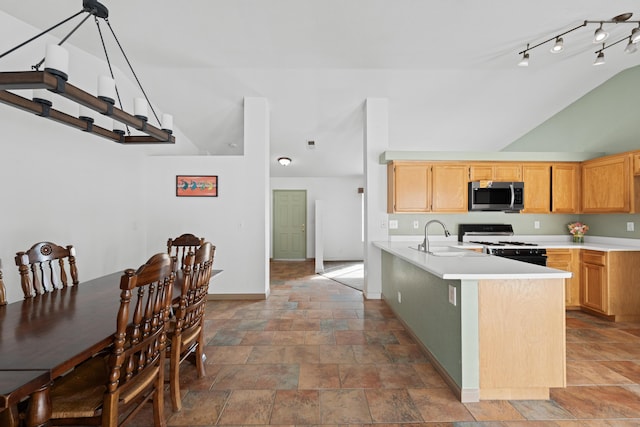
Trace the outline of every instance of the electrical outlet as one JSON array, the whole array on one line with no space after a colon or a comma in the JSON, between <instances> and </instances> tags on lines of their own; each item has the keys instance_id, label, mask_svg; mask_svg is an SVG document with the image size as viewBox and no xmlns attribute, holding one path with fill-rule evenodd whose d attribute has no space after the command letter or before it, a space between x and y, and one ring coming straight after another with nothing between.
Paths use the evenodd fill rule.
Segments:
<instances>
[{"instance_id":1,"label":"electrical outlet","mask_svg":"<svg viewBox=\"0 0 640 427\"><path fill-rule=\"evenodd\" d=\"M540 221L534 221L534 229L540 229Z\"/></svg>"},{"instance_id":2,"label":"electrical outlet","mask_svg":"<svg viewBox=\"0 0 640 427\"><path fill-rule=\"evenodd\" d=\"M399 290L397 293L398 303L402 303L401 297L401 293Z\"/></svg>"},{"instance_id":3,"label":"electrical outlet","mask_svg":"<svg viewBox=\"0 0 640 427\"><path fill-rule=\"evenodd\" d=\"M627 231L632 232L633 232L635 228L634 226L634 222L627 222Z\"/></svg>"},{"instance_id":4,"label":"electrical outlet","mask_svg":"<svg viewBox=\"0 0 640 427\"><path fill-rule=\"evenodd\" d=\"M398 229L398 221L396 220L389 220L389 229Z\"/></svg>"},{"instance_id":5,"label":"electrical outlet","mask_svg":"<svg viewBox=\"0 0 640 427\"><path fill-rule=\"evenodd\" d=\"M448 288L448 295L449 303L455 306L457 305L456 296L456 290L455 286L449 285Z\"/></svg>"},{"instance_id":6,"label":"electrical outlet","mask_svg":"<svg viewBox=\"0 0 640 427\"><path fill-rule=\"evenodd\" d=\"M413 223L413 227L414 229L418 229L419 227L419 222L418 220L414 220Z\"/></svg>"}]
</instances>

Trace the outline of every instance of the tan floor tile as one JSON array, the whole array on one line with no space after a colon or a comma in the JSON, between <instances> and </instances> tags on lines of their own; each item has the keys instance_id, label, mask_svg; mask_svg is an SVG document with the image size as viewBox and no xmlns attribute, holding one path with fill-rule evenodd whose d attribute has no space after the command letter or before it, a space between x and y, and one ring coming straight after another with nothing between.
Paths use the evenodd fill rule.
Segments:
<instances>
[{"instance_id":1,"label":"tan floor tile","mask_svg":"<svg viewBox=\"0 0 640 427\"><path fill-rule=\"evenodd\" d=\"M320 390L320 424L354 424L363 423L368 424L372 422L366 398L363 390Z\"/></svg>"},{"instance_id":2,"label":"tan floor tile","mask_svg":"<svg viewBox=\"0 0 640 427\"><path fill-rule=\"evenodd\" d=\"M231 394L224 408L218 424L225 425L244 425L248 424L252 425L256 424L260 425L269 424L270 417L273 407L276 392L272 390L234 390Z\"/></svg>"},{"instance_id":3,"label":"tan floor tile","mask_svg":"<svg viewBox=\"0 0 640 427\"><path fill-rule=\"evenodd\" d=\"M221 390L217 391L189 391L182 400L182 410L171 415L168 421L168 426L212 425L217 423L219 417L229 396L229 391Z\"/></svg>"},{"instance_id":4,"label":"tan floor tile","mask_svg":"<svg viewBox=\"0 0 640 427\"><path fill-rule=\"evenodd\" d=\"M368 401L372 419L374 423L394 423L421 422L422 418L412 399L406 389L390 389L376 390L366 389L365 394Z\"/></svg>"},{"instance_id":5,"label":"tan floor tile","mask_svg":"<svg viewBox=\"0 0 640 427\"><path fill-rule=\"evenodd\" d=\"M320 423L319 394L317 390L279 390L277 392L270 423L275 424L315 425Z\"/></svg>"},{"instance_id":6,"label":"tan floor tile","mask_svg":"<svg viewBox=\"0 0 640 427\"><path fill-rule=\"evenodd\" d=\"M571 361L567 363L567 386L590 385L614 385L631 384L633 381L609 368L601 362L593 361Z\"/></svg>"},{"instance_id":7,"label":"tan floor tile","mask_svg":"<svg viewBox=\"0 0 640 427\"><path fill-rule=\"evenodd\" d=\"M615 386L583 386L579 387L555 388L551 390L551 398L573 415L578 418L640 418L640 400L637 394L623 387Z\"/></svg>"},{"instance_id":8,"label":"tan floor tile","mask_svg":"<svg viewBox=\"0 0 640 427\"><path fill-rule=\"evenodd\" d=\"M247 362L253 348L252 346L205 346L205 352L207 359L205 363L208 364L234 364Z\"/></svg>"},{"instance_id":9,"label":"tan floor tile","mask_svg":"<svg viewBox=\"0 0 640 427\"><path fill-rule=\"evenodd\" d=\"M495 400L491 401L483 401L475 403L464 403L465 407L470 411L474 418L478 421L490 421L513 420L522 420L525 418L507 401L498 401Z\"/></svg>"},{"instance_id":10,"label":"tan floor tile","mask_svg":"<svg viewBox=\"0 0 640 427\"><path fill-rule=\"evenodd\" d=\"M273 345L299 345L304 344L304 338L305 334L304 331L296 331L292 330L290 331L274 331L274 334L272 342Z\"/></svg>"},{"instance_id":11,"label":"tan floor tile","mask_svg":"<svg viewBox=\"0 0 640 427\"><path fill-rule=\"evenodd\" d=\"M340 381L342 388L380 388L383 386L380 378L378 366L373 364L340 364L339 369Z\"/></svg>"},{"instance_id":12,"label":"tan floor tile","mask_svg":"<svg viewBox=\"0 0 640 427\"><path fill-rule=\"evenodd\" d=\"M474 419L468 409L455 397L451 391L448 389L409 389L408 391L416 407L424 420L440 422L467 421L473 421Z\"/></svg>"},{"instance_id":13,"label":"tan floor tile","mask_svg":"<svg viewBox=\"0 0 640 427\"><path fill-rule=\"evenodd\" d=\"M335 331L336 343L340 345L363 345L367 343L366 338L363 332L361 331L347 330L349 331Z\"/></svg>"},{"instance_id":14,"label":"tan floor tile","mask_svg":"<svg viewBox=\"0 0 640 427\"><path fill-rule=\"evenodd\" d=\"M299 389L340 389L340 380L338 366L337 364L301 364L300 366Z\"/></svg>"},{"instance_id":15,"label":"tan floor tile","mask_svg":"<svg viewBox=\"0 0 640 427\"><path fill-rule=\"evenodd\" d=\"M305 334L304 345L328 345L335 344L335 337L333 331L306 331Z\"/></svg>"},{"instance_id":16,"label":"tan floor tile","mask_svg":"<svg viewBox=\"0 0 640 427\"><path fill-rule=\"evenodd\" d=\"M352 345L320 345L319 348L320 363L355 363L356 359L354 353Z\"/></svg>"}]
</instances>

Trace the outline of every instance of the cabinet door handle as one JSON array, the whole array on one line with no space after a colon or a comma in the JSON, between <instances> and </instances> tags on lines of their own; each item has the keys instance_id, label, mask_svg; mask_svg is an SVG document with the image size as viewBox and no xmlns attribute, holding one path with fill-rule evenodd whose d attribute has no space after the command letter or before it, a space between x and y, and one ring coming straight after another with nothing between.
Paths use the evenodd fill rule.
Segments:
<instances>
[{"instance_id":1,"label":"cabinet door handle","mask_svg":"<svg viewBox=\"0 0 640 427\"><path fill-rule=\"evenodd\" d=\"M304 222L301 226L301 232L305 232L305 225Z\"/></svg>"}]
</instances>

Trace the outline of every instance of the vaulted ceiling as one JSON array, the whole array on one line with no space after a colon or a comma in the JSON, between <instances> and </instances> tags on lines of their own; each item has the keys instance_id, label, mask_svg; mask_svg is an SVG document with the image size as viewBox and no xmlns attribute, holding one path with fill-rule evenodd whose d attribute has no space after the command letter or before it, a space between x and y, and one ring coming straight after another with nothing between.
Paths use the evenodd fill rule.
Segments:
<instances>
[{"instance_id":1,"label":"vaulted ceiling","mask_svg":"<svg viewBox=\"0 0 640 427\"><path fill-rule=\"evenodd\" d=\"M631 20L640 20L640 4L635 0L604 2L600 0L297 0L157 0L103 1L110 11L109 20L152 102L174 115L174 123L204 154L234 155L243 153L242 108L244 96L267 97L271 109L271 176L333 176L362 174L363 107L366 97L389 98L389 136L391 149L430 151L494 151L503 148L624 69L640 64L640 52L630 55L623 54L624 43L606 50L606 65L594 67L595 51L602 46L591 43L594 25L566 35L564 53L549 54L550 44L532 50L529 68L516 66L527 43L534 44L588 20L605 20L626 12L635 13ZM42 30L82 9L82 0L3 0L0 11ZM98 57L104 57L94 25L86 23L68 42ZM628 36L633 25L610 25L610 42ZM276 157L290 156L294 162L286 168L276 165ZM61 38L70 28L53 32ZM307 149L309 140L315 141L315 150ZM0 51L11 48L0 41ZM24 33L20 40L35 35Z\"/></svg>"}]
</instances>

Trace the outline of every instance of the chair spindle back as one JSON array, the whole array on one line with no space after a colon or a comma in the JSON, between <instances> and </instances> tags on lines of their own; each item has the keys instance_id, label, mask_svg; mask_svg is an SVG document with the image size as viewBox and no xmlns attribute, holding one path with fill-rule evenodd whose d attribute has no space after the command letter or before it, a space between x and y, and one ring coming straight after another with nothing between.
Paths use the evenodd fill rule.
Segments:
<instances>
[{"instance_id":1,"label":"chair spindle back","mask_svg":"<svg viewBox=\"0 0 640 427\"><path fill-rule=\"evenodd\" d=\"M167 253L171 256L175 256L178 262L177 271L181 270L184 264L186 257L189 252L195 253L200 246L205 242L205 238L200 238L188 233L173 239L169 238L167 244Z\"/></svg>"},{"instance_id":2,"label":"chair spindle back","mask_svg":"<svg viewBox=\"0 0 640 427\"><path fill-rule=\"evenodd\" d=\"M72 244L65 247L47 241L34 244L27 252L17 252L15 261L20 273L21 285L25 298L28 298L69 286L69 276L73 285L79 284L76 262L76 252Z\"/></svg>"}]
</instances>

